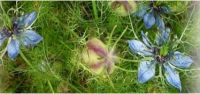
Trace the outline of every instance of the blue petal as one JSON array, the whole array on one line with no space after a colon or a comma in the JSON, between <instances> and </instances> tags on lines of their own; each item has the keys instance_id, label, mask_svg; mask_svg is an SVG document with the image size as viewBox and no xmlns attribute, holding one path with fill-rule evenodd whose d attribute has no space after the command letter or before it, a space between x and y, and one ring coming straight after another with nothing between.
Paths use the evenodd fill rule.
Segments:
<instances>
[{"instance_id":1,"label":"blue petal","mask_svg":"<svg viewBox=\"0 0 200 94\"><path fill-rule=\"evenodd\" d=\"M193 59L192 61L191 57L183 55L183 54L177 51L176 53L175 51L173 58L170 62L172 64L177 67L183 68L187 68L190 67L191 63L192 65Z\"/></svg>"},{"instance_id":2,"label":"blue petal","mask_svg":"<svg viewBox=\"0 0 200 94\"><path fill-rule=\"evenodd\" d=\"M22 42L25 46L33 46L37 44L42 40L44 39L40 36L40 35L35 32L31 30L26 30L28 31L23 32L20 38Z\"/></svg>"},{"instance_id":3,"label":"blue petal","mask_svg":"<svg viewBox=\"0 0 200 94\"><path fill-rule=\"evenodd\" d=\"M3 32L0 32L0 45L1 47L3 43L7 37L6 36Z\"/></svg>"},{"instance_id":4,"label":"blue petal","mask_svg":"<svg viewBox=\"0 0 200 94\"><path fill-rule=\"evenodd\" d=\"M139 7L138 11L136 13L137 16L143 18L146 13L146 12L148 8L147 6L141 5L141 7Z\"/></svg>"},{"instance_id":5,"label":"blue petal","mask_svg":"<svg viewBox=\"0 0 200 94\"><path fill-rule=\"evenodd\" d=\"M139 66L138 73L138 77L139 83L144 83L151 79L151 78L155 76L155 65L156 63L152 61L153 62L147 61L142 61Z\"/></svg>"},{"instance_id":6,"label":"blue petal","mask_svg":"<svg viewBox=\"0 0 200 94\"><path fill-rule=\"evenodd\" d=\"M152 44L148 38L144 33L142 30L141 35L142 33L142 38L144 43L147 47L152 48L151 45Z\"/></svg>"},{"instance_id":7,"label":"blue petal","mask_svg":"<svg viewBox=\"0 0 200 94\"><path fill-rule=\"evenodd\" d=\"M158 26L159 30L164 30L165 28L164 22L162 18L161 17L157 15L156 18L156 22L154 23Z\"/></svg>"},{"instance_id":8,"label":"blue petal","mask_svg":"<svg viewBox=\"0 0 200 94\"><path fill-rule=\"evenodd\" d=\"M21 28L26 28L31 26L35 21L37 17L37 13L36 12L32 12L29 14L25 14L27 15L21 16L18 20L18 27Z\"/></svg>"},{"instance_id":9,"label":"blue petal","mask_svg":"<svg viewBox=\"0 0 200 94\"><path fill-rule=\"evenodd\" d=\"M153 13L152 12L150 13L145 14L143 19L144 21L145 27L148 29L152 27L155 23L155 18Z\"/></svg>"},{"instance_id":10,"label":"blue petal","mask_svg":"<svg viewBox=\"0 0 200 94\"><path fill-rule=\"evenodd\" d=\"M181 91L181 82L179 76L179 75L175 70L175 69L171 67L171 66L166 63L164 64L165 72L165 76L168 82L173 86L177 88Z\"/></svg>"},{"instance_id":11,"label":"blue petal","mask_svg":"<svg viewBox=\"0 0 200 94\"><path fill-rule=\"evenodd\" d=\"M10 43L7 45L7 49L8 55L12 60L16 58L16 57L19 53L19 42L17 40L11 39Z\"/></svg>"},{"instance_id":12,"label":"blue petal","mask_svg":"<svg viewBox=\"0 0 200 94\"><path fill-rule=\"evenodd\" d=\"M130 40L128 41L130 50L134 53L145 56L149 56L154 55L152 53L153 51L145 46L141 41L135 40Z\"/></svg>"},{"instance_id":13,"label":"blue petal","mask_svg":"<svg viewBox=\"0 0 200 94\"><path fill-rule=\"evenodd\" d=\"M170 30L171 29L167 28L164 30L160 30L162 31L158 33L160 34L157 35L156 41L157 45L162 45L166 43L169 39Z\"/></svg>"}]
</instances>

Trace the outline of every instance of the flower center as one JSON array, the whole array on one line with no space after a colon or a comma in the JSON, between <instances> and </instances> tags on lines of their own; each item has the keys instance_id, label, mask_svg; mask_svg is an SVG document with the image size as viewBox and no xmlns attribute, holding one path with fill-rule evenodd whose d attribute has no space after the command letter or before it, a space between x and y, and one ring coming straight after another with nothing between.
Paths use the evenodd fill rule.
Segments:
<instances>
[{"instance_id":1,"label":"flower center","mask_svg":"<svg viewBox=\"0 0 200 94\"><path fill-rule=\"evenodd\" d=\"M14 33L16 35L20 33L19 30L18 26L17 28L17 23L14 22L13 25L14 26L10 29L9 29L5 27L4 27L2 31L3 33L6 37L11 37Z\"/></svg>"},{"instance_id":2,"label":"flower center","mask_svg":"<svg viewBox=\"0 0 200 94\"><path fill-rule=\"evenodd\" d=\"M164 55L162 55L160 54L161 50L160 48L155 47L153 48L154 50L154 58L158 63L163 64L167 61L169 60L169 55L168 54Z\"/></svg>"},{"instance_id":3,"label":"flower center","mask_svg":"<svg viewBox=\"0 0 200 94\"><path fill-rule=\"evenodd\" d=\"M4 27L2 31L5 36L8 37L12 36L11 31L10 33L8 29Z\"/></svg>"},{"instance_id":4,"label":"flower center","mask_svg":"<svg viewBox=\"0 0 200 94\"><path fill-rule=\"evenodd\" d=\"M152 1L149 6L154 10L152 11L154 11L158 13L162 12L162 9L160 5L156 5L156 1Z\"/></svg>"}]
</instances>

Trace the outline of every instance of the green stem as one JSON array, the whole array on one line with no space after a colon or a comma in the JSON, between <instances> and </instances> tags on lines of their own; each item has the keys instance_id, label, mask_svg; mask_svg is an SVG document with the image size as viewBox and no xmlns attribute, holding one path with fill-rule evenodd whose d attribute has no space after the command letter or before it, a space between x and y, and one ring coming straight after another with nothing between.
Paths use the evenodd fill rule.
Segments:
<instances>
[{"instance_id":1,"label":"green stem","mask_svg":"<svg viewBox=\"0 0 200 94\"><path fill-rule=\"evenodd\" d=\"M2 0L0 3L1 10L2 8L3 13L5 13L5 11L2 4Z\"/></svg>"},{"instance_id":2,"label":"green stem","mask_svg":"<svg viewBox=\"0 0 200 94\"><path fill-rule=\"evenodd\" d=\"M112 81L110 78L109 74L106 74L110 84L114 91L116 91L116 90Z\"/></svg>"},{"instance_id":3,"label":"green stem","mask_svg":"<svg viewBox=\"0 0 200 94\"><path fill-rule=\"evenodd\" d=\"M20 51L20 55L24 60L27 64L28 65L33 69L35 70L35 69L25 56L22 51Z\"/></svg>"},{"instance_id":4,"label":"green stem","mask_svg":"<svg viewBox=\"0 0 200 94\"><path fill-rule=\"evenodd\" d=\"M136 39L138 39L138 38L133 27L132 21L130 16L130 12L129 15L129 16L131 27L131 28Z\"/></svg>"},{"instance_id":5,"label":"green stem","mask_svg":"<svg viewBox=\"0 0 200 94\"><path fill-rule=\"evenodd\" d=\"M73 85L67 81L67 84L76 91L80 93L81 93L81 91Z\"/></svg>"},{"instance_id":6,"label":"green stem","mask_svg":"<svg viewBox=\"0 0 200 94\"><path fill-rule=\"evenodd\" d=\"M162 66L159 66L159 77L162 77Z\"/></svg>"},{"instance_id":7,"label":"green stem","mask_svg":"<svg viewBox=\"0 0 200 94\"><path fill-rule=\"evenodd\" d=\"M54 91L51 83L48 79L48 84L52 93L54 93Z\"/></svg>"},{"instance_id":8,"label":"green stem","mask_svg":"<svg viewBox=\"0 0 200 94\"><path fill-rule=\"evenodd\" d=\"M180 39L177 41L180 42L185 34L186 30L187 30L192 17L193 13L195 9L195 6L192 10L191 14L189 18L185 28L182 34L181 35Z\"/></svg>"},{"instance_id":9,"label":"green stem","mask_svg":"<svg viewBox=\"0 0 200 94\"><path fill-rule=\"evenodd\" d=\"M28 60L25 56L22 51L20 51L20 55L24 60L27 64L28 65L33 69L36 70L33 66ZM52 86L49 80L48 79L48 84L52 92L53 94L54 92Z\"/></svg>"},{"instance_id":10,"label":"green stem","mask_svg":"<svg viewBox=\"0 0 200 94\"><path fill-rule=\"evenodd\" d=\"M116 24L113 28L109 37L108 45L109 45L110 47L111 43L112 36L117 26Z\"/></svg>"},{"instance_id":11,"label":"green stem","mask_svg":"<svg viewBox=\"0 0 200 94\"><path fill-rule=\"evenodd\" d=\"M95 20L98 20L98 16L96 4L95 0L92 0L92 4L94 16L95 16Z\"/></svg>"},{"instance_id":12,"label":"green stem","mask_svg":"<svg viewBox=\"0 0 200 94\"><path fill-rule=\"evenodd\" d=\"M161 80L162 83L164 84L165 83L163 78L162 71L162 66L159 66L159 76Z\"/></svg>"},{"instance_id":13,"label":"green stem","mask_svg":"<svg viewBox=\"0 0 200 94\"><path fill-rule=\"evenodd\" d=\"M119 41L124 34L127 30L128 26L127 26L122 33L113 46L111 50L115 49L116 46Z\"/></svg>"}]
</instances>

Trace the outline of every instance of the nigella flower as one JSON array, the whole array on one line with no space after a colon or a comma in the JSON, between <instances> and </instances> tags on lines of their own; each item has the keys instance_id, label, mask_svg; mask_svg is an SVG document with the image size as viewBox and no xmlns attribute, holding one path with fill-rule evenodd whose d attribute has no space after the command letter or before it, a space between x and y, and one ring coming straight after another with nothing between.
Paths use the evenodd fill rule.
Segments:
<instances>
[{"instance_id":1,"label":"nigella flower","mask_svg":"<svg viewBox=\"0 0 200 94\"><path fill-rule=\"evenodd\" d=\"M109 51L107 47L99 40L95 38L93 38L89 40L88 41L86 45L87 47L83 54L83 59L84 61L89 67L92 71L93 72L97 74L105 73L106 71L106 73L111 74L113 72L114 68L114 62L115 64L116 57L113 52L113 50Z\"/></svg>"},{"instance_id":2,"label":"nigella flower","mask_svg":"<svg viewBox=\"0 0 200 94\"><path fill-rule=\"evenodd\" d=\"M109 4L109 5L114 12L121 16L128 16L130 14L134 13L137 9L137 5L135 1L133 0L123 0L125 1L119 0L113 0L115 1L111 1Z\"/></svg>"},{"instance_id":3,"label":"nigella flower","mask_svg":"<svg viewBox=\"0 0 200 94\"><path fill-rule=\"evenodd\" d=\"M170 30L171 29L167 28L166 29L162 31L157 35L156 40L156 45L153 45L152 43L142 31L142 36L143 42L142 42L138 40L132 40L128 41L130 49L132 52L146 57L152 57L152 60L142 61L140 63L138 71L138 79L140 83L144 83L151 79L151 78L155 76L155 72L156 64L158 64L163 68L164 66L164 72L166 80L173 86L181 90L181 82L179 76L179 75L175 69L177 68L175 67L182 68L189 68L193 61L191 58L192 57L187 56L182 53L177 51L173 51L171 48L169 52L169 47L165 45L168 43Z\"/></svg>"},{"instance_id":4,"label":"nigella flower","mask_svg":"<svg viewBox=\"0 0 200 94\"><path fill-rule=\"evenodd\" d=\"M143 18L144 24L146 28L147 29L151 28L155 23L160 30L161 30L165 28L164 22L161 16L161 14L166 14L170 12L170 10L168 6L164 5L156 5L156 1L151 1L149 5L148 6L146 5L141 5L136 13L136 15L142 18Z\"/></svg>"},{"instance_id":5,"label":"nigella flower","mask_svg":"<svg viewBox=\"0 0 200 94\"><path fill-rule=\"evenodd\" d=\"M31 27L32 25L35 21L37 17L37 13L35 12L31 12L33 13L27 14L18 18L15 18L13 21L12 28L3 27L2 31L0 33L0 47L7 38L8 40L7 47L7 51L9 58L11 58L13 61L19 53L19 48L21 44L27 46L33 46L40 42L43 38L34 31Z\"/></svg>"}]
</instances>

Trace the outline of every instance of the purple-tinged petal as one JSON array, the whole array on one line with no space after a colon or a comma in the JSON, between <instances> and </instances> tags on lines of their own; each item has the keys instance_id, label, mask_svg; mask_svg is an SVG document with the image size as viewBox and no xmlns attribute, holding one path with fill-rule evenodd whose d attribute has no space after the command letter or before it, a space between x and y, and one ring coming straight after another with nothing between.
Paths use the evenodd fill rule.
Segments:
<instances>
[{"instance_id":1,"label":"purple-tinged petal","mask_svg":"<svg viewBox=\"0 0 200 94\"><path fill-rule=\"evenodd\" d=\"M107 70L107 73L110 74L113 72L115 67L113 66L115 66L114 61L106 60L105 62L106 66L105 66Z\"/></svg>"},{"instance_id":2,"label":"purple-tinged petal","mask_svg":"<svg viewBox=\"0 0 200 94\"><path fill-rule=\"evenodd\" d=\"M155 24L156 24L159 29L160 30L164 30L165 28L164 22L162 18L161 17L157 15L155 18L156 20Z\"/></svg>"},{"instance_id":3,"label":"purple-tinged petal","mask_svg":"<svg viewBox=\"0 0 200 94\"><path fill-rule=\"evenodd\" d=\"M145 14L143 20L146 28L148 29L152 27L155 23L155 18L153 13L152 12L150 13Z\"/></svg>"},{"instance_id":4,"label":"purple-tinged petal","mask_svg":"<svg viewBox=\"0 0 200 94\"><path fill-rule=\"evenodd\" d=\"M13 61L19 53L19 42L17 40L11 39L10 43L7 45L7 50L9 58L11 58Z\"/></svg>"},{"instance_id":5,"label":"purple-tinged petal","mask_svg":"<svg viewBox=\"0 0 200 94\"><path fill-rule=\"evenodd\" d=\"M170 84L175 87L179 89L181 91L182 86L181 88L181 82L179 76L179 75L175 70L175 69L170 66L170 65L166 63L164 64L165 72L165 76L167 80L169 83Z\"/></svg>"},{"instance_id":6,"label":"purple-tinged petal","mask_svg":"<svg viewBox=\"0 0 200 94\"><path fill-rule=\"evenodd\" d=\"M90 69L91 67L92 72L94 72L96 74L101 74L104 70L105 72L105 61L103 60L98 60L100 61L91 62L91 64L89 64Z\"/></svg>"},{"instance_id":7,"label":"purple-tinged petal","mask_svg":"<svg viewBox=\"0 0 200 94\"><path fill-rule=\"evenodd\" d=\"M145 56L149 56L153 55L152 52L153 52L152 49L147 48L145 45L145 43L144 45L141 41L135 40L129 40L128 43L129 43L129 47L131 51L131 52L141 55Z\"/></svg>"},{"instance_id":8,"label":"purple-tinged petal","mask_svg":"<svg viewBox=\"0 0 200 94\"><path fill-rule=\"evenodd\" d=\"M144 83L151 79L151 78L155 76L155 64L157 64L153 61L142 61L139 66L138 73L138 77L139 83Z\"/></svg>"},{"instance_id":9,"label":"purple-tinged petal","mask_svg":"<svg viewBox=\"0 0 200 94\"><path fill-rule=\"evenodd\" d=\"M193 61L191 58L192 57L186 56L183 54L177 51L177 52L174 53L172 60L170 60L170 63L177 67L182 68L189 68Z\"/></svg>"},{"instance_id":10,"label":"purple-tinged petal","mask_svg":"<svg viewBox=\"0 0 200 94\"><path fill-rule=\"evenodd\" d=\"M147 47L152 48L151 45L152 44L149 39L144 33L142 30L141 35L142 33L142 38L144 43Z\"/></svg>"},{"instance_id":11,"label":"purple-tinged petal","mask_svg":"<svg viewBox=\"0 0 200 94\"><path fill-rule=\"evenodd\" d=\"M28 46L33 46L39 43L43 38L38 34L32 30L28 30L24 32L23 32L21 36L20 35L20 39L23 44L23 45Z\"/></svg>"},{"instance_id":12,"label":"purple-tinged petal","mask_svg":"<svg viewBox=\"0 0 200 94\"><path fill-rule=\"evenodd\" d=\"M89 40L88 39L87 45L88 49L93 51L98 55L101 57L106 57L108 53L107 49L104 43L99 40L100 39L93 38Z\"/></svg>"},{"instance_id":13,"label":"purple-tinged petal","mask_svg":"<svg viewBox=\"0 0 200 94\"><path fill-rule=\"evenodd\" d=\"M36 12L32 12L30 13L20 17L18 20L17 25L18 23L18 28L26 28L31 26L35 21L37 17L37 13Z\"/></svg>"},{"instance_id":14,"label":"purple-tinged petal","mask_svg":"<svg viewBox=\"0 0 200 94\"><path fill-rule=\"evenodd\" d=\"M103 64L105 64L105 61L97 61L99 62L90 64L90 68L94 69L98 69L98 68L102 67Z\"/></svg>"}]
</instances>

